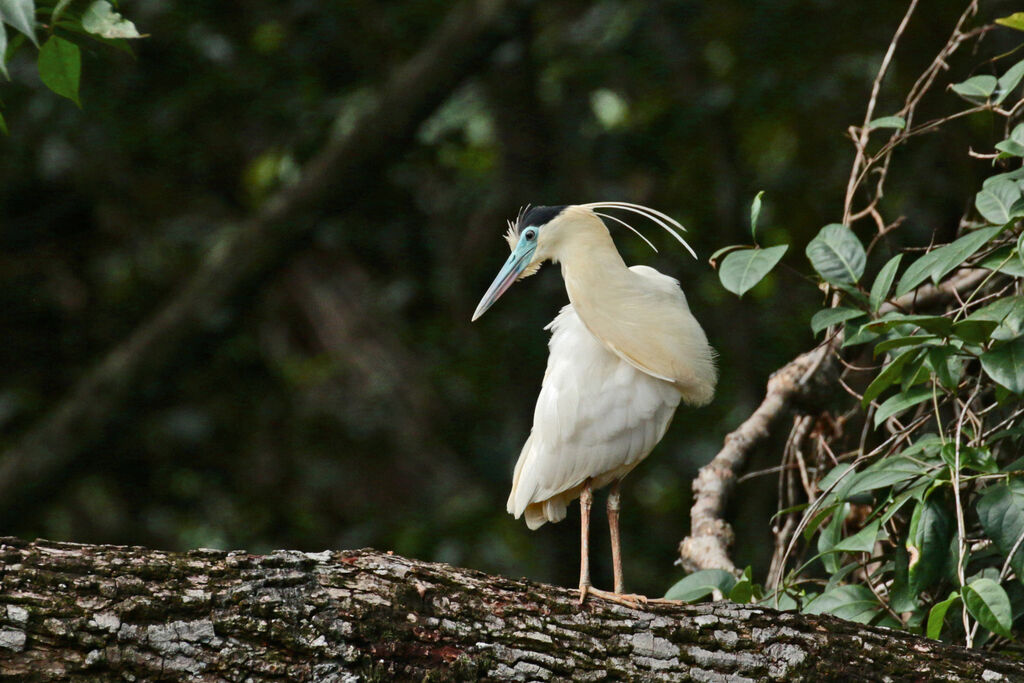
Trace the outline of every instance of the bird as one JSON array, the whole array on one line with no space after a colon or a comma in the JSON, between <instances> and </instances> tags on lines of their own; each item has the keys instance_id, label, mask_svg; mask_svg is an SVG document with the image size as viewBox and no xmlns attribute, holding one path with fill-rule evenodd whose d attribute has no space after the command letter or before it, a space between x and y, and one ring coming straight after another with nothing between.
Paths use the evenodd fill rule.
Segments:
<instances>
[{"instance_id":1,"label":"bird","mask_svg":"<svg viewBox=\"0 0 1024 683\"><path fill-rule=\"evenodd\" d=\"M572 205L524 207L504 236L512 252L477 306L471 320L478 320L515 282L535 274L546 260L559 264L569 301L545 329L550 331L549 358L534 412L532 428L516 463L506 509L517 519L523 516L530 530L565 519L568 505L579 498L581 517L579 605L592 595L635 607L645 597L624 594L619 531L620 481L648 455L664 435L680 402L701 407L712 400L717 382L716 354L690 308L678 280L645 265L627 266L615 246L605 220L625 226L658 251L642 233L611 211L621 211L647 219L667 231L696 259L696 254L679 233L683 226L661 211L629 202L609 201ZM610 485L606 509L610 528L614 586L612 592L596 589L590 581L589 526L594 490Z\"/></svg>"}]
</instances>

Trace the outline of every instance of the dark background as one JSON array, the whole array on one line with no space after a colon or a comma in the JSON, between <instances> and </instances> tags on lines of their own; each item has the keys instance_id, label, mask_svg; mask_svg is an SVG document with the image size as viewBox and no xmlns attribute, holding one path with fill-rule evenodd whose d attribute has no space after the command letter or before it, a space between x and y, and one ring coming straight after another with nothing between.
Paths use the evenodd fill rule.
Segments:
<instances>
[{"instance_id":1,"label":"dark background","mask_svg":"<svg viewBox=\"0 0 1024 683\"><path fill-rule=\"evenodd\" d=\"M317 221L313 238L262 281L231 299L202 336L184 342L172 367L144 383L100 438L81 443L83 456L43 483L2 534L171 548L375 548L573 586L578 570L578 512L533 534L504 512L512 467L529 430L547 352L545 326L567 299L555 266L516 286L476 324L468 322L476 303L508 254L500 234L521 205L623 200L648 204L681 220L702 260L695 262L656 227L635 222L662 250L657 255L620 227L611 230L628 263L646 263L679 279L721 360L719 396L708 408L680 410L666 439L624 485L624 551L627 588L655 596L677 578L676 544L687 532L691 478L760 400L768 374L813 343L807 321L820 302L802 248L823 224L839 221L853 149L844 131L861 123L872 79L907 5L902 2L709 2L544 2L524 14L509 39L422 124L412 145L399 144L342 211L311 211L295 220ZM37 78L32 47L16 53L0 95L11 135L0 141L0 444L6 450L58 404L79 378L173 295L223 232L258 211L331 138L348 130L384 80L427 41L451 5L437 2L124 2L120 8L149 38L133 43L133 56L93 43L83 52L82 110L46 90ZM990 119L976 116L897 153L888 189L888 215L906 215L910 238L950 238L988 166L965 153L1003 138ZM749 242L749 204L758 190L766 190L759 242L792 245L780 269L741 300L722 289L706 258L721 245ZM890 114L945 40L963 6L941 1L917 11L883 88L876 115ZM735 559L762 574L770 552L776 481L769 475L741 483L730 513L738 534ZM951 63L950 81L994 70L984 57L1001 47L996 33ZM601 513L594 526L595 582L610 588L605 524ZM939 86L923 112L953 112L958 100ZM1014 10L1004 2L987 4L975 25ZM777 463L777 444L758 454L753 470Z\"/></svg>"}]
</instances>

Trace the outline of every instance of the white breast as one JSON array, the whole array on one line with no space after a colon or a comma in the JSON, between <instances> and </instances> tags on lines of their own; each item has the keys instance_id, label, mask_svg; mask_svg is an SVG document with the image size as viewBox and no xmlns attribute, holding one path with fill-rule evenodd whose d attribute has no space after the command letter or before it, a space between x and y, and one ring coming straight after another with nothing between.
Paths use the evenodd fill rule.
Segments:
<instances>
[{"instance_id":1,"label":"white breast","mask_svg":"<svg viewBox=\"0 0 1024 683\"><path fill-rule=\"evenodd\" d=\"M623 476L647 456L665 433L681 397L677 387L637 369L610 351L588 331L570 304L564 307L548 328L552 330L549 361L535 410L533 428L519 458L507 507L517 518L525 513L528 526L535 529L548 521L555 522L564 518L567 504L578 497L584 480L593 479L595 489Z\"/></svg>"}]
</instances>

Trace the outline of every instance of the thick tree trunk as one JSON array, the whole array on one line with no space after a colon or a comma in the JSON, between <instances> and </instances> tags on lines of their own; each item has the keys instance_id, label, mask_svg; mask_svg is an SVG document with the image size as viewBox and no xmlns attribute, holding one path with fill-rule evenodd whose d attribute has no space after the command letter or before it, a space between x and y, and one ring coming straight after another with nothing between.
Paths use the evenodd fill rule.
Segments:
<instances>
[{"instance_id":1,"label":"thick tree trunk","mask_svg":"<svg viewBox=\"0 0 1024 683\"><path fill-rule=\"evenodd\" d=\"M579 609L575 591L366 550L313 553L279 551L267 556L204 550L176 554L134 547L96 546L0 538L0 679L24 681L74 680L329 681L396 680L637 680L750 681L949 680L1024 681L1024 665L899 632L863 626L824 616L806 616L725 602L700 605L653 604L636 610L593 599Z\"/></svg>"}]
</instances>

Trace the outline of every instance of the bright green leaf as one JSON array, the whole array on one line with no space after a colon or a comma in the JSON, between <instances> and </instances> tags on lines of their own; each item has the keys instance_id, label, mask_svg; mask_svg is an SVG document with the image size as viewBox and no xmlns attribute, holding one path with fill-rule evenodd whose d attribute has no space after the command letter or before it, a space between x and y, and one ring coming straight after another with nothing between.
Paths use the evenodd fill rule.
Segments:
<instances>
[{"instance_id":1,"label":"bright green leaf","mask_svg":"<svg viewBox=\"0 0 1024 683\"><path fill-rule=\"evenodd\" d=\"M759 191L752 202L750 213L750 221L752 238L755 244L757 243L756 232L757 225L762 203L762 197L764 194L763 190Z\"/></svg>"},{"instance_id":2,"label":"bright green leaf","mask_svg":"<svg viewBox=\"0 0 1024 683\"><path fill-rule=\"evenodd\" d=\"M1000 151L1013 156L1024 156L1024 124L1018 124L1011 132L1010 136L1006 139L996 144L995 148ZM1024 65L1022 61L1020 65Z\"/></svg>"},{"instance_id":3,"label":"bright green leaf","mask_svg":"<svg viewBox=\"0 0 1024 683\"><path fill-rule=\"evenodd\" d=\"M1008 222L1013 216L1011 209L1017 200L1021 199L1021 191L1017 183L1007 180L1003 180L985 187L976 194L975 205L979 212L989 223L1001 226Z\"/></svg>"},{"instance_id":4,"label":"bright green leaf","mask_svg":"<svg viewBox=\"0 0 1024 683\"><path fill-rule=\"evenodd\" d=\"M665 594L665 598L687 602L699 600L718 591L723 597L728 596L736 584L737 580L730 572L719 569L708 569L695 572L685 577L673 585Z\"/></svg>"},{"instance_id":5,"label":"bright green leaf","mask_svg":"<svg viewBox=\"0 0 1024 683\"><path fill-rule=\"evenodd\" d=\"M983 529L1004 557L1008 555L1024 532L1024 493L1002 483L987 487L977 503L977 513ZM1009 563L1019 578L1024 576L1024 547L1019 547Z\"/></svg>"},{"instance_id":6,"label":"bright green leaf","mask_svg":"<svg viewBox=\"0 0 1024 683\"><path fill-rule=\"evenodd\" d=\"M921 256L909 266L900 279L895 290L895 295L900 296L909 292L927 279L933 270L940 257L938 248Z\"/></svg>"},{"instance_id":7,"label":"bright green leaf","mask_svg":"<svg viewBox=\"0 0 1024 683\"><path fill-rule=\"evenodd\" d=\"M932 252L936 256L930 275L932 279L936 284L948 273L961 265L990 240L1002 231L1002 227L994 226L973 231L942 247Z\"/></svg>"},{"instance_id":8,"label":"bright green leaf","mask_svg":"<svg viewBox=\"0 0 1024 683\"><path fill-rule=\"evenodd\" d=\"M1012 613L1010 602L1005 590L995 581L989 578L978 578L962 588L963 598L969 612L985 628L1004 637L1011 637Z\"/></svg>"},{"instance_id":9,"label":"bright green leaf","mask_svg":"<svg viewBox=\"0 0 1024 683\"><path fill-rule=\"evenodd\" d=\"M40 49L38 60L38 66L40 77L44 84L57 94L69 98L80 106L78 91L81 67L80 49L74 44L57 36L52 36Z\"/></svg>"},{"instance_id":10,"label":"bright green leaf","mask_svg":"<svg viewBox=\"0 0 1024 683\"><path fill-rule=\"evenodd\" d=\"M806 247L806 254L812 265L822 278L831 284L842 283L855 284L863 273L866 261L866 254L863 246L852 230L842 224L829 224L822 228L817 235Z\"/></svg>"},{"instance_id":11,"label":"bright green leaf","mask_svg":"<svg viewBox=\"0 0 1024 683\"><path fill-rule=\"evenodd\" d=\"M902 258L902 254L897 254L888 261L879 272L871 288L869 297L870 307L872 312L877 312L886 299L891 288L897 271Z\"/></svg>"},{"instance_id":12,"label":"bright green leaf","mask_svg":"<svg viewBox=\"0 0 1024 683\"><path fill-rule=\"evenodd\" d=\"M38 43L35 33L35 5L34 0L1 0L0 5L0 21L10 25L26 36L38 47Z\"/></svg>"},{"instance_id":13,"label":"bright green leaf","mask_svg":"<svg viewBox=\"0 0 1024 683\"><path fill-rule=\"evenodd\" d=\"M1005 17L999 18L995 20L996 23L1011 28L1021 31L1024 31L1024 12L1017 12Z\"/></svg>"},{"instance_id":14,"label":"bright green leaf","mask_svg":"<svg viewBox=\"0 0 1024 683\"><path fill-rule=\"evenodd\" d=\"M905 129L906 125L906 120L902 117L893 115L891 116L880 117L869 122L868 126L870 130L885 128Z\"/></svg>"},{"instance_id":15,"label":"bright green leaf","mask_svg":"<svg viewBox=\"0 0 1024 683\"><path fill-rule=\"evenodd\" d=\"M953 91L972 102L984 102L991 96L997 85L997 81L996 77L989 75L980 75L968 79L965 81L952 86Z\"/></svg>"},{"instance_id":16,"label":"bright green leaf","mask_svg":"<svg viewBox=\"0 0 1024 683\"><path fill-rule=\"evenodd\" d=\"M969 343L978 344L982 344L988 341L992 333L999 325L997 321L969 319L964 319L954 324L953 329L953 335Z\"/></svg>"},{"instance_id":17,"label":"bright green leaf","mask_svg":"<svg viewBox=\"0 0 1024 683\"><path fill-rule=\"evenodd\" d=\"M880 405L874 416L874 424L876 428L890 417L898 414L932 397L933 391L930 386L916 386L906 391L893 395Z\"/></svg>"},{"instance_id":18,"label":"bright green leaf","mask_svg":"<svg viewBox=\"0 0 1024 683\"><path fill-rule=\"evenodd\" d=\"M82 15L82 26L87 32L111 39L123 38L127 39L140 38L141 36L133 23L114 10L110 3L105 0L95 0Z\"/></svg>"},{"instance_id":19,"label":"bright green leaf","mask_svg":"<svg viewBox=\"0 0 1024 683\"><path fill-rule=\"evenodd\" d=\"M980 358L982 368L991 379L1015 394L1024 394L1024 335L1010 342L999 345L984 353Z\"/></svg>"},{"instance_id":20,"label":"bright green leaf","mask_svg":"<svg viewBox=\"0 0 1024 683\"><path fill-rule=\"evenodd\" d=\"M747 292L759 282L772 270L788 249L788 244L761 249L745 249L731 252L725 257L719 270L719 278L723 286L728 290L740 296Z\"/></svg>"},{"instance_id":21,"label":"bright green leaf","mask_svg":"<svg viewBox=\"0 0 1024 683\"><path fill-rule=\"evenodd\" d=\"M846 307L834 307L820 310L814 314L811 320L811 328L813 333L816 334L822 330L832 326L860 316L864 315L864 311L858 309Z\"/></svg>"},{"instance_id":22,"label":"bright green leaf","mask_svg":"<svg viewBox=\"0 0 1024 683\"><path fill-rule=\"evenodd\" d=\"M929 613L927 624L926 634L928 638L938 640L940 636L946 613L960 598L959 593L953 591L947 599L937 603L933 606Z\"/></svg>"}]
</instances>

